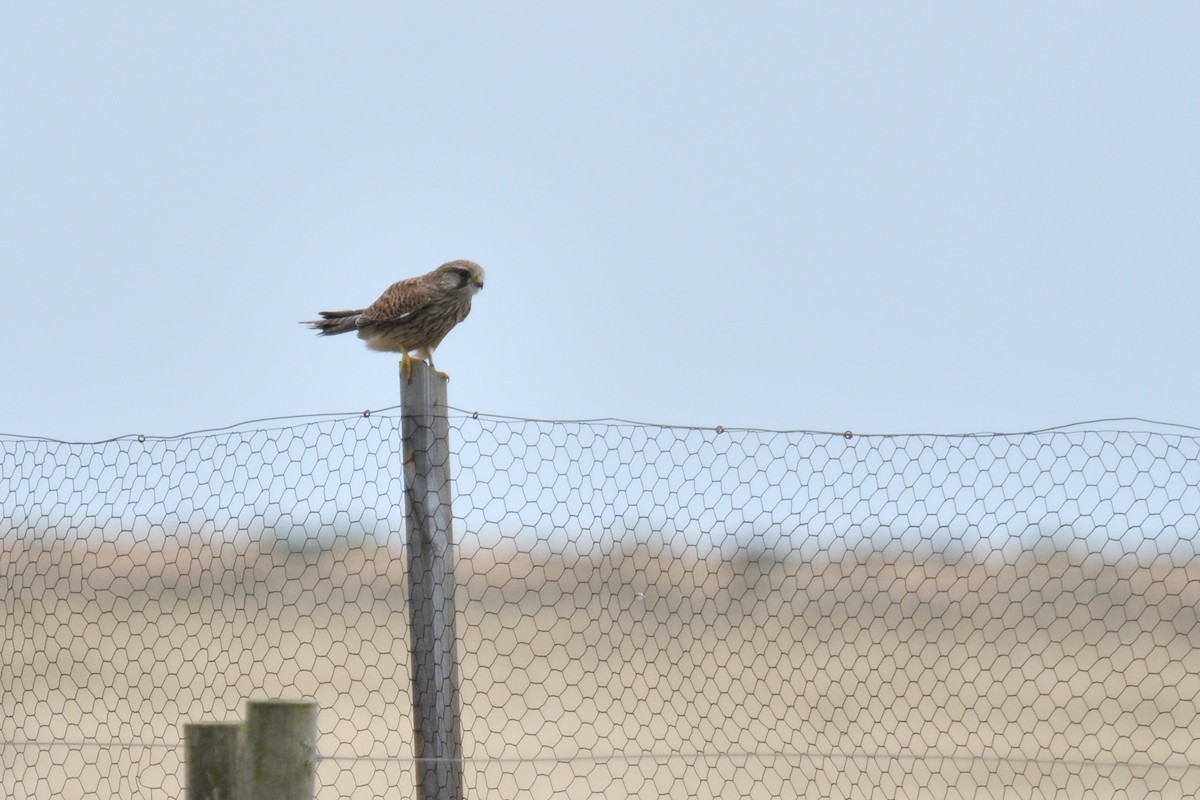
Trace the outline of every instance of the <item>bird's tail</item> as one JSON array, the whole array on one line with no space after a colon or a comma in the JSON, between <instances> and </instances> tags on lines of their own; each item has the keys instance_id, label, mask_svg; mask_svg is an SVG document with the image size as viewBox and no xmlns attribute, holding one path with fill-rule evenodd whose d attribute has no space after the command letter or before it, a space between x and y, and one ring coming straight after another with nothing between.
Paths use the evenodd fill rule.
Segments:
<instances>
[{"instance_id":1,"label":"bird's tail","mask_svg":"<svg viewBox=\"0 0 1200 800\"><path fill-rule=\"evenodd\" d=\"M331 311L324 311L320 312L322 319L302 322L317 331L321 335L333 335L358 330L358 318L366 309Z\"/></svg>"}]
</instances>

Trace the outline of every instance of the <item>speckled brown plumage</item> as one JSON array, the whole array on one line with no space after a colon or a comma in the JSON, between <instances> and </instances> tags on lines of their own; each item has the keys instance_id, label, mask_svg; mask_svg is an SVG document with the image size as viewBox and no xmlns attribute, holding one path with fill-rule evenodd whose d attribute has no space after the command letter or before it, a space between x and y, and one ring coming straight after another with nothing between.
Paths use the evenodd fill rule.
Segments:
<instances>
[{"instance_id":1,"label":"speckled brown plumage","mask_svg":"<svg viewBox=\"0 0 1200 800\"><path fill-rule=\"evenodd\" d=\"M456 260L444 264L428 274L403 280L392 285L367 309L320 312L322 319L305 322L324 336L354 331L371 349L402 353L402 366L407 375L411 373L411 352L416 352L433 367L433 351L452 328L468 316L473 296L484 286L484 271L478 264L465 260Z\"/></svg>"}]
</instances>

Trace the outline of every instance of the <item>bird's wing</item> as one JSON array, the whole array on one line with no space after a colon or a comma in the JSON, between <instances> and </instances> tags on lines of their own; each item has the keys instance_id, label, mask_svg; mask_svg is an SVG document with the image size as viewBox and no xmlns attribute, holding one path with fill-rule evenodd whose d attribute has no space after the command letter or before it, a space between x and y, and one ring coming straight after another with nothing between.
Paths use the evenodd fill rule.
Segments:
<instances>
[{"instance_id":1,"label":"bird's wing","mask_svg":"<svg viewBox=\"0 0 1200 800\"><path fill-rule=\"evenodd\" d=\"M359 325L386 323L399 321L428 304L431 294L429 283L421 278L404 279L392 285L370 306L361 314Z\"/></svg>"}]
</instances>

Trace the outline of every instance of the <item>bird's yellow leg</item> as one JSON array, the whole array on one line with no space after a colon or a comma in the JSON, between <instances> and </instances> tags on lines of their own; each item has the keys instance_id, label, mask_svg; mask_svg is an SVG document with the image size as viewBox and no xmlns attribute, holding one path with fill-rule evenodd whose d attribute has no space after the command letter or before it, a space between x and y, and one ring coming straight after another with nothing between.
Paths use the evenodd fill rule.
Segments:
<instances>
[{"instance_id":1,"label":"bird's yellow leg","mask_svg":"<svg viewBox=\"0 0 1200 800\"><path fill-rule=\"evenodd\" d=\"M427 351L427 359L430 366L433 371L444 380L448 380L450 375L437 369L433 362L432 352Z\"/></svg>"},{"instance_id":2,"label":"bird's yellow leg","mask_svg":"<svg viewBox=\"0 0 1200 800\"><path fill-rule=\"evenodd\" d=\"M445 373L437 370L433 360L433 349L430 347L422 347L418 349L418 354L422 360L426 362L436 375L440 376L443 380L448 380L449 376Z\"/></svg>"},{"instance_id":3,"label":"bird's yellow leg","mask_svg":"<svg viewBox=\"0 0 1200 800\"><path fill-rule=\"evenodd\" d=\"M402 354L402 358L400 366L400 372L402 377L406 380L411 380L412 374L412 359L407 351Z\"/></svg>"}]
</instances>

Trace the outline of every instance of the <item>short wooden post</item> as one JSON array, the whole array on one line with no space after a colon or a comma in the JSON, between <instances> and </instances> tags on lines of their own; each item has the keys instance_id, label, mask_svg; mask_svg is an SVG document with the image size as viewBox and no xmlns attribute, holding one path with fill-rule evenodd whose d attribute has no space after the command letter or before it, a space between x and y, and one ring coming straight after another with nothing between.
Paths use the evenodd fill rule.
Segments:
<instances>
[{"instance_id":1,"label":"short wooden post","mask_svg":"<svg viewBox=\"0 0 1200 800\"><path fill-rule=\"evenodd\" d=\"M453 547L446 379L423 362L414 359L409 380L401 374L402 423L406 504L414 724L414 751L416 758L416 786L418 800L461 800L463 796L459 685L456 651L454 551Z\"/></svg>"},{"instance_id":2,"label":"short wooden post","mask_svg":"<svg viewBox=\"0 0 1200 800\"><path fill-rule=\"evenodd\" d=\"M185 800L235 800L238 775L238 746L241 724L229 722L212 722L208 723L188 723L184 725L186 786Z\"/></svg>"},{"instance_id":3,"label":"short wooden post","mask_svg":"<svg viewBox=\"0 0 1200 800\"><path fill-rule=\"evenodd\" d=\"M247 702L243 731L244 735L242 772L244 793L239 793L239 800L313 800L315 793L315 774L317 759L317 704L311 701L299 700L260 700Z\"/></svg>"}]
</instances>

